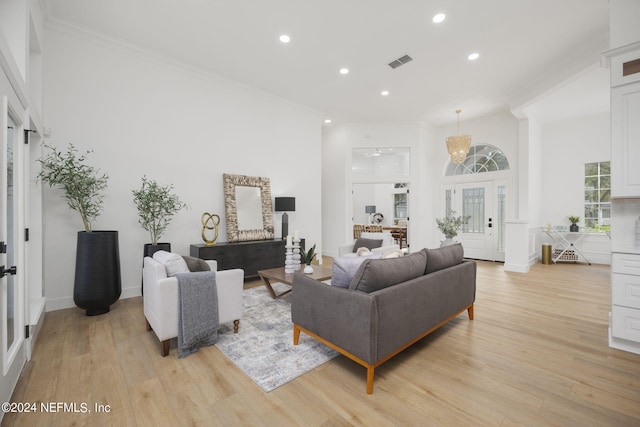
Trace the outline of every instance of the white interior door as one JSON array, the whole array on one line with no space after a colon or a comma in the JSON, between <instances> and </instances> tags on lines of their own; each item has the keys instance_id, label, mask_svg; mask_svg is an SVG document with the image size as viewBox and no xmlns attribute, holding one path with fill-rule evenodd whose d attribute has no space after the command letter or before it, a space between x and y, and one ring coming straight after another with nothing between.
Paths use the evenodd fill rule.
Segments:
<instances>
[{"instance_id":1,"label":"white interior door","mask_svg":"<svg viewBox=\"0 0 640 427\"><path fill-rule=\"evenodd\" d=\"M7 98L3 96L0 141L0 269L1 305L1 343L2 375L0 385L1 401L8 401L26 360L25 347L23 289L19 284L17 273L18 258L20 253L18 241L18 230L19 226L18 215L18 192L20 180L20 168L17 159L18 144L16 136L19 130L10 116L8 111Z\"/></svg>"},{"instance_id":2,"label":"white interior door","mask_svg":"<svg viewBox=\"0 0 640 427\"><path fill-rule=\"evenodd\" d=\"M470 216L469 220L455 239L463 243L465 256L469 258L493 261L504 261L504 224L506 204L506 184L502 182L486 181L472 183L458 184L454 186L451 199L451 206L457 215Z\"/></svg>"}]
</instances>

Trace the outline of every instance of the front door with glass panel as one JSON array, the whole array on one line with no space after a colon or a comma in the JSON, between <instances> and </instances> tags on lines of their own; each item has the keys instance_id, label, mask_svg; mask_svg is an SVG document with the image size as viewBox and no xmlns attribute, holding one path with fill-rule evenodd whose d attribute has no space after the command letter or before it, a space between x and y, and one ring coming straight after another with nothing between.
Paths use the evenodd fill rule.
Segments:
<instances>
[{"instance_id":1,"label":"front door with glass panel","mask_svg":"<svg viewBox=\"0 0 640 427\"><path fill-rule=\"evenodd\" d=\"M470 218L455 239L463 244L465 257L469 258L494 261L504 261L504 228L506 193L506 185L492 181L463 184L459 184L445 190L446 203L448 207L456 211L456 216L461 215Z\"/></svg>"},{"instance_id":2,"label":"front door with glass panel","mask_svg":"<svg viewBox=\"0 0 640 427\"><path fill-rule=\"evenodd\" d=\"M16 156L17 143L16 138L17 131L15 123L8 114L7 99L4 97L2 104L2 131L0 138L0 170L2 174L0 189L0 273L2 321L1 325L2 373L0 389L4 399L10 393L25 362L26 358L24 351L24 310L21 304L21 293L16 275L18 273L16 268L18 252L17 237L17 192L19 177Z\"/></svg>"}]
</instances>

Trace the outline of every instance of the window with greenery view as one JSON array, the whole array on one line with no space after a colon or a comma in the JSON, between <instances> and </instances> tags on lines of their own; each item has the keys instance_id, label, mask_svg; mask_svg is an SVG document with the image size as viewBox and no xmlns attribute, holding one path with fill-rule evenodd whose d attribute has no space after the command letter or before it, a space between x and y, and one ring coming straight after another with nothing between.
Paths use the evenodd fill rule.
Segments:
<instances>
[{"instance_id":1,"label":"window with greenery view","mask_svg":"<svg viewBox=\"0 0 640 427\"><path fill-rule=\"evenodd\" d=\"M603 162L589 163L585 164L585 177L584 181L585 185L585 225L588 230L603 232L610 231L611 215L611 185L610 162Z\"/></svg>"}]
</instances>

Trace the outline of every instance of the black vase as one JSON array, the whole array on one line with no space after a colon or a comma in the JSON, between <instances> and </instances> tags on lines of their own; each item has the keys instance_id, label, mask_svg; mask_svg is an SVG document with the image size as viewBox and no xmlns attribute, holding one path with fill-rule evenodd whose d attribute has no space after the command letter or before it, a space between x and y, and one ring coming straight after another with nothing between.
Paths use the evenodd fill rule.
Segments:
<instances>
[{"instance_id":1,"label":"black vase","mask_svg":"<svg viewBox=\"0 0 640 427\"><path fill-rule=\"evenodd\" d=\"M118 231L80 231L77 237L76 264L74 288L74 302L80 308L85 310L87 316L94 316L109 312L110 306L118 300L121 294L121 276L119 254Z\"/></svg>"},{"instance_id":2,"label":"black vase","mask_svg":"<svg viewBox=\"0 0 640 427\"><path fill-rule=\"evenodd\" d=\"M570 228L570 232L579 232L579 226L576 224L571 224L569 230Z\"/></svg>"},{"instance_id":3,"label":"black vase","mask_svg":"<svg viewBox=\"0 0 640 427\"><path fill-rule=\"evenodd\" d=\"M163 250L171 253L171 243L158 243L155 245L148 243L144 244L143 257L152 257L154 253ZM144 289L142 281L141 290L141 294L144 295Z\"/></svg>"}]
</instances>

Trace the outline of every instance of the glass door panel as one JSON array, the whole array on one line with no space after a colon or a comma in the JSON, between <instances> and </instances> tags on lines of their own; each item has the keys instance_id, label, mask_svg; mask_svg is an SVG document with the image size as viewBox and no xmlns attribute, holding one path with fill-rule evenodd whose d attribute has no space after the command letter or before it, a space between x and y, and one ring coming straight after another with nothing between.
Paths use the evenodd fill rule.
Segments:
<instances>
[{"instance_id":1,"label":"glass door panel","mask_svg":"<svg viewBox=\"0 0 640 427\"><path fill-rule=\"evenodd\" d=\"M6 268L16 265L14 257L15 249L13 232L14 226L14 168L14 141L13 134L15 125L9 116L7 131L7 142L6 161L7 165L6 188L6 264ZM16 325L15 318L16 294L15 290L14 275L9 274L5 276L6 280L6 293L7 291L5 316L6 320L6 348L9 349L13 344L16 336L15 329Z\"/></svg>"}]
</instances>

